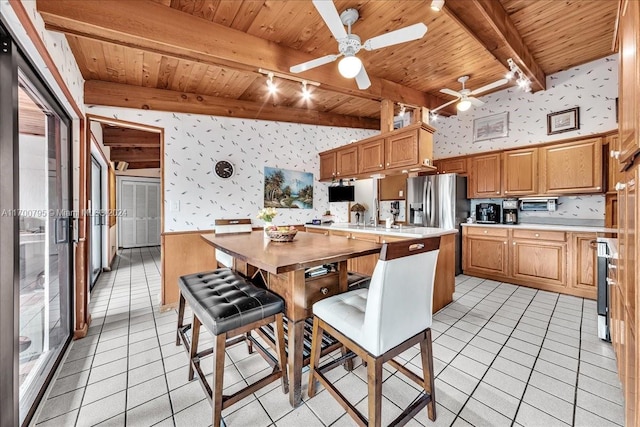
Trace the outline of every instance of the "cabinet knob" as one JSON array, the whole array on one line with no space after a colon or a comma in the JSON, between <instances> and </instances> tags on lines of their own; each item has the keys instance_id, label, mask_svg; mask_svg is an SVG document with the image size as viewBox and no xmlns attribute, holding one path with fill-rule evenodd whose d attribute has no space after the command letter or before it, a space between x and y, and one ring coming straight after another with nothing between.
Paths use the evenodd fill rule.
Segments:
<instances>
[{"instance_id":1,"label":"cabinet knob","mask_svg":"<svg viewBox=\"0 0 640 427\"><path fill-rule=\"evenodd\" d=\"M323 295L327 295L329 291L328 288L324 287L322 288L320 289L322 290L320 290Z\"/></svg>"},{"instance_id":2,"label":"cabinet knob","mask_svg":"<svg viewBox=\"0 0 640 427\"><path fill-rule=\"evenodd\" d=\"M512 245L515 246L516 244L516 242L513 242Z\"/></svg>"},{"instance_id":3,"label":"cabinet knob","mask_svg":"<svg viewBox=\"0 0 640 427\"><path fill-rule=\"evenodd\" d=\"M537 233L535 233L535 237L539 237L540 235Z\"/></svg>"},{"instance_id":4,"label":"cabinet knob","mask_svg":"<svg viewBox=\"0 0 640 427\"><path fill-rule=\"evenodd\" d=\"M389 163L385 164L388 166L391 164Z\"/></svg>"},{"instance_id":5,"label":"cabinet knob","mask_svg":"<svg viewBox=\"0 0 640 427\"><path fill-rule=\"evenodd\" d=\"M621 191L625 189L626 188L626 184L625 183L617 182L614 188L615 188L616 191Z\"/></svg>"},{"instance_id":6,"label":"cabinet knob","mask_svg":"<svg viewBox=\"0 0 640 427\"><path fill-rule=\"evenodd\" d=\"M598 186L598 187L595 188L598 190L600 190L602 188Z\"/></svg>"},{"instance_id":7,"label":"cabinet knob","mask_svg":"<svg viewBox=\"0 0 640 427\"><path fill-rule=\"evenodd\" d=\"M499 195L501 193L498 191L495 193Z\"/></svg>"},{"instance_id":8,"label":"cabinet knob","mask_svg":"<svg viewBox=\"0 0 640 427\"><path fill-rule=\"evenodd\" d=\"M383 164L380 164L379 167L382 168L383 166Z\"/></svg>"},{"instance_id":9,"label":"cabinet knob","mask_svg":"<svg viewBox=\"0 0 640 427\"><path fill-rule=\"evenodd\" d=\"M610 157L615 159L619 159L620 153L620 151L615 150L611 150L610 153Z\"/></svg>"},{"instance_id":10,"label":"cabinet knob","mask_svg":"<svg viewBox=\"0 0 640 427\"><path fill-rule=\"evenodd\" d=\"M503 192L506 194L508 194L508 191Z\"/></svg>"},{"instance_id":11,"label":"cabinet knob","mask_svg":"<svg viewBox=\"0 0 640 427\"><path fill-rule=\"evenodd\" d=\"M503 244L506 245L507 243L508 242L504 241Z\"/></svg>"},{"instance_id":12,"label":"cabinet knob","mask_svg":"<svg viewBox=\"0 0 640 427\"><path fill-rule=\"evenodd\" d=\"M485 233L483 234L487 234L488 231L486 230L482 231Z\"/></svg>"},{"instance_id":13,"label":"cabinet knob","mask_svg":"<svg viewBox=\"0 0 640 427\"><path fill-rule=\"evenodd\" d=\"M340 172L337 172L337 175L340 175Z\"/></svg>"}]
</instances>

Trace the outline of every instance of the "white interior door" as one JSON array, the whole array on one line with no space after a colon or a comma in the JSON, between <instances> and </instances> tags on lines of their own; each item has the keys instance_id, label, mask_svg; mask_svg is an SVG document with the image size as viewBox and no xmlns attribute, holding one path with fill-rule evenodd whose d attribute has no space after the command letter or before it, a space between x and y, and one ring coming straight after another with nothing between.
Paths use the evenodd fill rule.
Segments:
<instances>
[{"instance_id":1,"label":"white interior door","mask_svg":"<svg viewBox=\"0 0 640 427\"><path fill-rule=\"evenodd\" d=\"M119 235L120 247L127 248L149 246L156 246L160 244L160 184L159 180L135 178L120 178L119 195L120 205L125 215L120 218Z\"/></svg>"}]
</instances>

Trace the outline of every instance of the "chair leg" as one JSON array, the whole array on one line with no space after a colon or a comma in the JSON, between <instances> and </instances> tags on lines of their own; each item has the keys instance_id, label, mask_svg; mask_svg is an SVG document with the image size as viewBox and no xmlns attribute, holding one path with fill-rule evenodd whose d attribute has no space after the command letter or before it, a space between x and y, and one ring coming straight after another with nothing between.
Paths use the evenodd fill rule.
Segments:
<instances>
[{"instance_id":1,"label":"chair leg","mask_svg":"<svg viewBox=\"0 0 640 427\"><path fill-rule=\"evenodd\" d=\"M191 341L190 356L190 360L193 360L196 356L198 352L198 344L199 340L200 328L201 323L197 316L193 314L192 326L191 333L192 331ZM191 381L194 377L194 369L192 363L190 363L189 366L188 380Z\"/></svg>"},{"instance_id":2,"label":"chair leg","mask_svg":"<svg viewBox=\"0 0 640 427\"><path fill-rule=\"evenodd\" d=\"M314 397L316 392L315 385L315 372L319 364L320 355L321 351L321 343L323 331L319 324L319 319L315 316L313 321L312 338L312 343L309 368L308 389L308 395L310 398Z\"/></svg>"},{"instance_id":3,"label":"chair leg","mask_svg":"<svg viewBox=\"0 0 640 427\"><path fill-rule=\"evenodd\" d=\"M178 313L177 331L176 334L176 346L177 346L181 345L180 332L183 326L184 315L185 307L185 299L184 297L181 293L180 295Z\"/></svg>"},{"instance_id":4,"label":"chair leg","mask_svg":"<svg viewBox=\"0 0 640 427\"><path fill-rule=\"evenodd\" d=\"M251 340L250 341L251 334L252 336L251 331L247 331L249 332L246 332L246 342L248 353L248 354L252 354L253 352L253 344Z\"/></svg>"},{"instance_id":5,"label":"chair leg","mask_svg":"<svg viewBox=\"0 0 640 427\"><path fill-rule=\"evenodd\" d=\"M281 382L282 386L282 390L285 394L289 392L289 386L287 370L288 363L287 362L287 358L285 350L284 332L283 321L283 316L281 312L275 316L275 323L276 351L278 359L279 366L282 372Z\"/></svg>"},{"instance_id":6,"label":"chair leg","mask_svg":"<svg viewBox=\"0 0 640 427\"><path fill-rule=\"evenodd\" d=\"M381 417L382 397L382 370L383 362L381 358L375 358L370 355L367 359L368 394L368 426L380 427L382 421Z\"/></svg>"},{"instance_id":7,"label":"chair leg","mask_svg":"<svg viewBox=\"0 0 640 427\"><path fill-rule=\"evenodd\" d=\"M420 342L421 357L422 363L424 383L424 388L425 392L430 393L431 399L427 406L428 416L430 420L435 421L436 417L435 383L433 362L431 328L426 330L425 339Z\"/></svg>"},{"instance_id":8,"label":"chair leg","mask_svg":"<svg viewBox=\"0 0 640 427\"><path fill-rule=\"evenodd\" d=\"M212 400L212 425L215 427L219 427L222 419L221 413L223 405L223 383L224 373L226 338L226 334L225 333L215 336L214 345L214 357L213 376L212 387L213 391Z\"/></svg>"}]
</instances>

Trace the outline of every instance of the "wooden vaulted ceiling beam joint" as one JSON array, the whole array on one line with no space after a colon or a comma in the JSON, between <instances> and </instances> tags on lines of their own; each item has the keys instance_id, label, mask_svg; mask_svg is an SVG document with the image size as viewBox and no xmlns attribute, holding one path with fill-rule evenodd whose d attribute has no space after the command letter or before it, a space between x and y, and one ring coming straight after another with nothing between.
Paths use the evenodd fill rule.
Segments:
<instances>
[{"instance_id":1,"label":"wooden vaulted ceiling beam joint","mask_svg":"<svg viewBox=\"0 0 640 427\"><path fill-rule=\"evenodd\" d=\"M544 72L537 62L524 42L515 25L499 0L447 0L443 11L466 30L468 34L481 44L502 64L507 68L507 59L511 57L524 73L531 80L531 88L533 92L546 89L546 77Z\"/></svg>"},{"instance_id":2,"label":"wooden vaulted ceiling beam joint","mask_svg":"<svg viewBox=\"0 0 640 427\"><path fill-rule=\"evenodd\" d=\"M148 110L163 111L221 116L265 120L343 127L373 129L379 129L381 123L376 119L335 114L306 109L271 105L241 100L167 90L134 86L123 84L91 80L85 82L85 104L132 108Z\"/></svg>"},{"instance_id":3,"label":"wooden vaulted ceiling beam joint","mask_svg":"<svg viewBox=\"0 0 640 427\"><path fill-rule=\"evenodd\" d=\"M45 22L45 29L162 54L171 57L256 72L260 68L290 75L289 68L293 65L315 59L314 55L278 44L162 5L151 0L107 0L95 1L73 0L37 0L37 8ZM336 66L326 66L306 71L298 76L322 84L322 88L357 97L375 100L389 99L399 102L433 108L442 103L441 98L374 76L370 75L371 85L367 90L358 90L354 79L344 79L339 73Z\"/></svg>"}]
</instances>

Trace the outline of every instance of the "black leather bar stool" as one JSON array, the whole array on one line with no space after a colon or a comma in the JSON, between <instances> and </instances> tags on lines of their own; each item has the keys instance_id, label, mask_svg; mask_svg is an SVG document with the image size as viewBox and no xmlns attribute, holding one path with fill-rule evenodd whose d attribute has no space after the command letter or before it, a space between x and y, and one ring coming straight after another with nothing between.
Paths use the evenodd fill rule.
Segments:
<instances>
[{"instance_id":1,"label":"black leather bar stool","mask_svg":"<svg viewBox=\"0 0 640 427\"><path fill-rule=\"evenodd\" d=\"M190 359L189 380L192 380L196 371L200 383L212 404L212 425L218 427L221 421L221 411L266 385L281 378L283 392L288 394L288 384L284 343L283 315L284 301L278 296L254 285L240 275L227 268L221 268L213 271L183 276L179 279L180 298L177 337L177 345L183 343ZM272 373L229 396L222 395L225 354L226 347L246 340L252 340L254 349L258 351L273 368ZM277 358L273 357L259 342L245 333L271 323L275 323L276 349ZM207 382L200 365L202 357L214 355L213 383L211 387ZM215 337L212 348L198 351L198 344L201 324ZM192 324L184 325L185 302L188 302L193 312ZM191 341L186 333L191 329Z\"/></svg>"}]
</instances>

